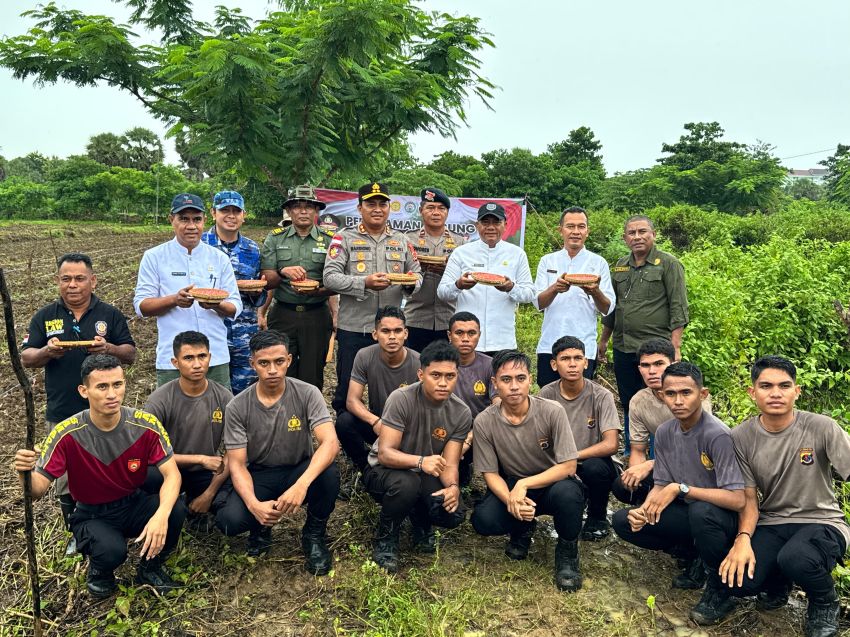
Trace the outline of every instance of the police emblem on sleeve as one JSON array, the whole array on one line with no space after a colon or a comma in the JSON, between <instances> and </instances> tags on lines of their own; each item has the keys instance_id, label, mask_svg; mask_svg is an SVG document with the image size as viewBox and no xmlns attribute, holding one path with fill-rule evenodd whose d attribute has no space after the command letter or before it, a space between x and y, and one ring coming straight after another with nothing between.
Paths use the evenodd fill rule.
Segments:
<instances>
[{"instance_id":1,"label":"police emblem on sleeve","mask_svg":"<svg viewBox=\"0 0 850 637\"><path fill-rule=\"evenodd\" d=\"M288 421L287 425L290 432L295 431L300 431L302 422L296 415L293 415Z\"/></svg>"},{"instance_id":2,"label":"police emblem on sleeve","mask_svg":"<svg viewBox=\"0 0 850 637\"><path fill-rule=\"evenodd\" d=\"M443 441L447 436L447 432L445 428L441 427L438 427L433 430L432 435L434 438Z\"/></svg>"},{"instance_id":3,"label":"police emblem on sleeve","mask_svg":"<svg viewBox=\"0 0 850 637\"><path fill-rule=\"evenodd\" d=\"M127 467L130 472L135 472L139 470L141 466L141 461L138 458L127 460Z\"/></svg>"},{"instance_id":4,"label":"police emblem on sleeve","mask_svg":"<svg viewBox=\"0 0 850 637\"><path fill-rule=\"evenodd\" d=\"M98 336L105 337L107 333L107 323L104 321L97 321L95 324L95 331Z\"/></svg>"},{"instance_id":5,"label":"police emblem on sleeve","mask_svg":"<svg viewBox=\"0 0 850 637\"><path fill-rule=\"evenodd\" d=\"M712 460L706 452L701 452L700 459L702 464L706 470L711 471L714 469L714 464Z\"/></svg>"},{"instance_id":6,"label":"police emblem on sleeve","mask_svg":"<svg viewBox=\"0 0 850 637\"><path fill-rule=\"evenodd\" d=\"M215 423L222 423L223 417L223 413L221 409L217 408L213 411L212 416L212 422Z\"/></svg>"},{"instance_id":7,"label":"police emblem on sleeve","mask_svg":"<svg viewBox=\"0 0 850 637\"><path fill-rule=\"evenodd\" d=\"M545 450L549 448L550 444L548 438L542 438L538 440L538 443L541 449Z\"/></svg>"},{"instance_id":8,"label":"police emblem on sleeve","mask_svg":"<svg viewBox=\"0 0 850 637\"><path fill-rule=\"evenodd\" d=\"M801 464L806 465L812 465L814 462L813 448L800 448L800 460Z\"/></svg>"},{"instance_id":9,"label":"police emblem on sleeve","mask_svg":"<svg viewBox=\"0 0 850 637\"><path fill-rule=\"evenodd\" d=\"M480 380L478 380L474 383L473 388L474 394L477 396L484 396L486 393L486 385Z\"/></svg>"}]
</instances>

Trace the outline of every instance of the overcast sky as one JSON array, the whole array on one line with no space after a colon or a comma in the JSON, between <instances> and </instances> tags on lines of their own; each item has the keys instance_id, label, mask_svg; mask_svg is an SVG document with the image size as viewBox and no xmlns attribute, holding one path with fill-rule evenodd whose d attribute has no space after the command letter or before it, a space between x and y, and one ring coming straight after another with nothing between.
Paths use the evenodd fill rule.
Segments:
<instances>
[{"instance_id":1,"label":"overcast sky","mask_svg":"<svg viewBox=\"0 0 850 637\"><path fill-rule=\"evenodd\" d=\"M420 134L412 139L415 154L425 162L446 149L473 155L499 148L526 147L538 153L579 126L588 125L602 142L605 165L610 173L651 166L660 155L661 143L676 141L688 121L719 121L731 140L752 143L759 139L774 144L785 165L796 168L814 167L841 142L849 143L850 65L850 1L826 0L809 4L795 0L700 0L600 1L544 0L428 0L426 8L478 16L497 44L482 54L482 73L500 87L492 101L493 113L474 100L468 107L468 126L458 130L457 140ZM134 99L108 87L82 89L69 85L39 87L12 79L6 69L0 69L0 153L9 158L35 151L60 156L82 152L90 135L107 131L118 133L137 125L165 131ZM1 0L0 32L8 36L23 33L32 22L17 15L36 4L35 0ZM59 5L126 18L127 10L107 0L60 0ZM273 4L265 0L220 1L241 8L247 16L260 17ZM199 18L211 19L213 2L195 2Z\"/></svg>"}]
</instances>

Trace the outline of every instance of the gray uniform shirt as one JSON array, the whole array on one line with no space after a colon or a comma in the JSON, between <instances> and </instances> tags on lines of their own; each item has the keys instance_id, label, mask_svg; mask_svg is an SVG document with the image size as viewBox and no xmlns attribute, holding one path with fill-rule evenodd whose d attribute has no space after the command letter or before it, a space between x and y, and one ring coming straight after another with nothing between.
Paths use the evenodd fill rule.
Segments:
<instances>
[{"instance_id":1,"label":"gray uniform shirt","mask_svg":"<svg viewBox=\"0 0 850 637\"><path fill-rule=\"evenodd\" d=\"M422 456L441 454L446 444L451 440L463 442L472 425L472 417L469 409L460 399L453 395L442 403L435 403L427 399L423 392L421 383L417 382L409 386L398 389L391 394L387 400L382 418L383 425L402 432L402 439L398 450L408 454ZM378 460L379 439L373 444L368 460L372 467L380 464Z\"/></svg>"},{"instance_id":2,"label":"gray uniform shirt","mask_svg":"<svg viewBox=\"0 0 850 637\"><path fill-rule=\"evenodd\" d=\"M666 405L663 400L659 399L652 389L646 387L635 394L629 404L629 426L630 442L644 444L648 443L650 435L654 435L661 424L673 418L673 414ZM712 410L711 397L707 396L702 402L703 410L710 414Z\"/></svg>"},{"instance_id":3,"label":"gray uniform shirt","mask_svg":"<svg viewBox=\"0 0 850 637\"><path fill-rule=\"evenodd\" d=\"M757 488L761 496L758 524L816 523L832 525L843 535L846 545L850 546L850 530L834 493L831 466L843 480L850 476L850 438L832 418L804 411L798 411L793 423L783 431L776 433L765 431L757 416L745 421L731 431L746 486Z\"/></svg>"},{"instance_id":4,"label":"gray uniform shirt","mask_svg":"<svg viewBox=\"0 0 850 637\"><path fill-rule=\"evenodd\" d=\"M680 483L703 488L718 488L730 490L742 490L744 486L744 479L736 457L730 430L724 423L712 415L703 411L700 421L687 432L682 430L678 420L672 419L662 424L657 430L655 440L655 462L653 475L655 484L663 486L672 483Z\"/></svg>"},{"instance_id":5,"label":"gray uniform shirt","mask_svg":"<svg viewBox=\"0 0 850 637\"><path fill-rule=\"evenodd\" d=\"M224 444L227 449L247 448L247 460L249 465L276 466L293 466L312 456L313 452L312 430L317 426L332 421L327 406L320 391L314 386L294 378L286 378L284 395L270 407L263 405L257 397L255 385L240 393L228 404L225 417Z\"/></svg>"},{"instance_id":6,"label":"gray uniform shirt","mask_svg":"<svg viewBox=\"0 0 850 637\"><path fill-rule=\"evenodd\" d=\"M388 396L395 390L412 384L418 381L418 371L420 367L419 353L406 347L407 356L401 365L395 368L390 367L381 357L380 345L374 344L358 351L353 364L351 375L351 379L368 387L368 397L369 411L377 415L381 415Z\"/></svg>"},{"instance_id":7,"label":"gray uniform shirt","mask_svg":"<svg viewBox=\"0 0 850 637\"><path fill-rule=\"evenodd\" d=\"M492 405L478 415L474 422L475 467L481 473L498 473L504 477L522 478L541 473L553 466L577 458L577 451L566 413L562 407L555 402L536 396L529 396L529 409L524 420L519 425L513 425L502 416L499 405Z\"/></svg>"},{"instance_id":8,"label":"gray uniform shirt","mask_svg":"<svg viewBox=\"0 0 850 637\"><path fill-rule=\"evenodd\" d=\"M402 273L413 272L419 275L414 291L420 287L422 279L420 266L415 253L406 236L388 227L377 239L370 235L362 223L356 228L347 229L335 235L330 243L324 268L323 282L326 287L340 294L338 321L339 329L365 334L373 331L375 315L379 307L388 306L400 306L406 290L401 285L392 285L381 291L365 289L366 276L376 273Z\"/></svg>"},{"instance_id":9,"label":"gray uniform shirt","mask_svg":"<svg viewBox=\"0 0 850 637\"><path fill-rule=\"evenodd\" d=\"M187 396L180 387L178 378L161 386L151 393L144 407L144 411L155 415L160 421L170 437L175 454L197 454L211 456L219 455L224 426L224 415L227 404L233 399L232 393L216 382L210 380L204 393L196 397ZM201 465L182 466L182 470L195 471L204 470Z\"/></svg>"},{"instance_id":10,"label":"gray uniform shirt","mask_svg":"<svg viewBox=\"0 0 850 637\"><path fill-rule=\"evenodd\" d=\"M474 418L492 403L492 398L495 392L491 382L492 372L492 358L480 352L476 352L473 362L467 366L458 365L458 379L453 392L469 407Z\"/></svg>"},{"instance_id":11,"label":"gray uniform shirt","mask_svg":"<svg viewBox=\"0 0 850 637\"><path fill-rule=\"evenodd\" d=\"M600 385L589 380L585 380L582 392L574 400L567 400L560 392L560 380L556 380L542 388L539 393L541 397L555 401L563 407L567 414L577 449L581 450L601 442L603 432L610 430L622 430L612 393Z\"/></svg>"},{"instance_id":12,"label":"gray uniform shirt","mask_svg":"<svg viewBox=\"0 0 850 637\"><path fill-rule=\"evenodd\" d=\"M455 310L455 302L442 300L437 297L437 288L441 279L441 274L423 270L422 286L410 296L405 306L408 326L431 330L447 330L449 321ZM406 236L412 244L418 255L447 257L459 246L465 243L465 238L447 230L437 238L429 236L424 228L408 232Z\"/></svg>"}]
</instances>

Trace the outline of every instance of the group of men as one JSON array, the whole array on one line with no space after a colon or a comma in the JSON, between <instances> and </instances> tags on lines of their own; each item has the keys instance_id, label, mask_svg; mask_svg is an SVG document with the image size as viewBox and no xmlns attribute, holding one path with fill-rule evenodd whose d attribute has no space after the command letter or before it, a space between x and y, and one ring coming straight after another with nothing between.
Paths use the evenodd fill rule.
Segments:
<instances>
[{"instance_id":1,"label":"group of men","mask_svg":"<svg viewBox=\"0 0 850 637\"><path fill-rule=\"evenodd\" d=\"M65 254L58 262L59 299L34 315L23 348L24 365L46 369L48 435L40 454L20 449L14 468L33 472L33 491L43 496L53 480L75 547L89 557L88 589L95 596L109 596L116 588L113 572L127 557L126 536L143 542L136 580L166 592L176 585L162 566L187 516L211 515L222 534L248 533L248 553L259 556L270 548L273 524L307 506L302 538L306 571L323 576L332 566L325 532L341 486L335 458L342 449L381 508L373 544L375 562L392 573L398 569L401 525L409 518L414 551L436 550L435 525L454 529L467 517L460 488L469 483L473 464L488 489L471 514L472 527L482 535L507 535L506 556L520 560L529 554L538 515L552 515L556 534L554 581L562 591L582 587L578 540L600 540L610 533L607 512L610 493L630 507L614 513L615 534L642 548L665 551L677 559L682 570L673 587L706 589L690 616L699 624L717 623L732 610L735 597L756 594L767 609L785 604L792 581L809 595L808 634L822 637L837 632L837 599L829 571L842 559L850 532L831 489L830 467L845 479L850 473L850 439L833 420L793 409L800 391L792 363L776 356L755 362L750 392L761 414L731 430L714 416L700 370L680 359L682 331L689 320L683 268L673 256L656 249L652 220L640 215L626 221L623 237L631 251L612 268L585 247L589 221L583 208L565 209L558 224L565 248L542 258L534 282L523 250L504 240L507 211L491 201L477 211L478 240L468 242L445 227L451 200L436 187L421 191L422 228L404 235L387 225L391 202L386 185L371 182L358 190L359 225L336 232L320 222L324 205L309 186L297 186L283 206L292 225L275 228L261 247L240 233L246 214L240 193L225 191L213 197L213 227L203 233L205 210L200 197L181 193L172 202L173 239L144 253L133 303L138 316L157 318L156 388L141 410L126 406L123 365L134 362L135 346L123 314L94 296L97 279L87 255ZM538 395L532 395L532 363L516 346L514 316L520 303L532 303L544 314L537 354ZM592 379L613 335L614 367L624 417L621 423L612 393ZM321 392L330 336L335 331L338 345L332 418ZM193 288L224 289L227 298L214 302L193 298ZM236 281L265 279L268 291L239 291ZM477 284L471 271L503 275L500 285ZM562 274L595 274L598 282L571 286ZM393 284L390 274L415 274L415 281ZM621 431L628 467L617 465ZM93 341L85 348L68 348L68 341ZM296 285L307 278L318 283L310 291ZM597 319L605 326L597 343Z\"/></svg>"}]
</instances>

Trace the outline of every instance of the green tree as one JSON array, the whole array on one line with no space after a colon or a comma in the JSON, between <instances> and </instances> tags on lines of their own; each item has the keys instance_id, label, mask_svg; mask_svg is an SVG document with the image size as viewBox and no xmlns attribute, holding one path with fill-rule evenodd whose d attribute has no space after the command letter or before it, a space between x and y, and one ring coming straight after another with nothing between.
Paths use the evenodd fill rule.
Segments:
<instances>
[{"instance_id":1,"label":"green tree","mask_svg":"<svg viewBox=\"0 0 850 637\"><path fill-rule=\"evenodd\" d=\"M107 191L91 187L91 183L86 181L87 178L109 170L106 166L95 161L85 155L75 155L59 161L47 172L47 181L52 190L55 201L55 209L58 214L66 218L85 218L108 210L109 197Z\"/></svg>"},{"instance_id":2,"label":"green tree","mask_svg":"<svg viewBox=\"0 0 850 637\"><path fill-rule=\"evenodd\" d=\"M11 70L15 78L47 83L65 80L82 87L106 83L134 95L154 116L171 124L170 135L185 133L193 154L218 156L247 176L264 176L283 192L287 185L307 181L318 183L338 173L367 169L407 134L426 130L449 136L466 120L465 105L470 93L488 103L493 85L479 74L478 51L492 44L476 18L424 11L412 0L283 0L283 8L254 23L238 12L219 8L213 26L194 20L187 0L124 0L135 9L130 25L118 24L112 18L61 9L53 2L24 13L37 22L26 34L0 40L0 65ZM132 31L133 24L162 31L161 43L144 45Z\"/></svg>"},{"instance_id":3,"label":"green tree","mask_svg":"<svg viewBox=\"0 0 850 637\"><path fill-rule=\"evenodd\" d=\"M14 158L8 161L6 171L9 177L16 176L32 182L41 183L45 182L45 175L52 163L56 161L56 158L49 158L37 152L32 152L23 157Z\"/></svg>"},{"instance_id":4,"label":"green tree","mask_svg":"<svg viewBox=\"0 0 850 637\"><path fill-rule=\"evenodd\" d=\"M590 127L583 126L571 131L566 140L550 144L546 149L558 165L572 165L587 161L589 166L598 169L604 178L604 171L601 152L602 144L596 138Z\"/></svg>"},{"instance_id":5,"label":"green tree","mask_svg":"<svg viewBox=\"0 0 850 637\"><path fill-rule=\"evenodd\" d=\"M138 170L147 171L154 165L163 161L164 155L162 142L156 133L144 127L135 127L125 132L120 139L121 145L126 161L125 167L134 168Z\"/></svg>"},{"instance_id":6,"label":"green tree","mask_svg":"<svg viewBox=\"0 0 850 637\"><path fill-rule=\"evenodd\" d=\"M812 179L795 179L784 186L784 193L796 200L803 199L807 199L815 201L819 200L824 197L826 193L826 189L824 185L814 182Z\"/></svg>"},{"instance_id":7,"label":"green tree","mask_svg":"<svg viewBox=\"0 0 850 637\"><path fill-rule=\"evenodd\" d=\"M107 132L91 136L86 147L86 153L88 157L95 161L108 166L127 166L128 158L125 149L122 144L122 138L115 134Z\"/></svg>"},{"instance_id":8,"label":"green tree","mask_svg":"<svg viewBox=\"0 0 850 637\"><path fill-rule=\"evenodd\" d=\"M678 142L674 144L662 144L662 151L670 155L659 159L659 163L666 166L672 166L682 170L694 169L702 163L710 161L719 164L724 164L738 151L744 148L743 144L721 140L725 132L718 122L691 122L684 125L685 130L689 132L681 136Z\"/></svg>"},{"instance_id":9,"label":"green tree","mask_svg":"<svg viewBox=\"0 0 850 637\"><path fill-rule=\"evenodd\" d=\"M454 151L449 150L437 155L431 162L427 164L427 168L441 174L455 177L474 166L481 166L482 162L474 157L467 155L463 155L459 154Z\"/></svg>"},{"instance_id":10,"label":"green tree","mask_svg":"<svg viewBox=\"0 0 850 637\"><path fill-rule=\"evenodd\" d=\"M18 176L11 176L0 182L0 218L35 219L44 219L52 216L52 207L51 190L47 185L30 181Z\"/></svg>"},{"instance_id":11,"label":"green tree","mask_svg":"<svg viewBox=\"0 0 850 637\"><path fill-rule=\"evenodd\" d=\"M435 171L428 167L419 167L402 169L395 172L385 180L392 193L403 195L418 195L423 188L428 186L440 188L450 196L458 196L462 194L462 185L457 179Z\"/></svg>"},{"instance_id":12,"label":"green tree","mask_svg":"<svg viewBox=\"0 0 850 637\"><path fill-rule=\"evenodd\" d=\"M825 183L827 197L831 199L835 200L836 189L841 178L846 172L846 164L845 159L850 156L850 145L847 145L839 143L834 154L819 163L826 168L828 172Z\"/></svg>"}]
</instances>

